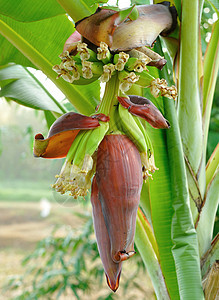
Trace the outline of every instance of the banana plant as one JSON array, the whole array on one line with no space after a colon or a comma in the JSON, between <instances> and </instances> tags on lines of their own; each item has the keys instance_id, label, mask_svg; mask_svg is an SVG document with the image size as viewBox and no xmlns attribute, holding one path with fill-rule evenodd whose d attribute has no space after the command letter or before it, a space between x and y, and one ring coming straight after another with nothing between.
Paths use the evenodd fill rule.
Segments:
<instances>
[{"instance_id":1,"label":"banana plant","mask_svg":"<svg viewBox=\"0 0 219 300\"><path fill-rule=\"evenodd\" d=\"M123 10L107 5L107 1L81 0L17 1L1 0L0 30L2 47L0 77L1 90L0 95L36 109L51 113L54 121L46 139L41 133L35 136L34 153L35 157L54 158L67 158L54 186L57 192L70 193L73 197L84 196L90 188L93 177L91 200L93 208L94 227L100 255L109 287L115 292L118 288L123 264L135 254L134 241L150 276L158 299L216 299L218 291L217 283L219 250L218 235L213 239L213 231L219 196L219 146L217 146L206 165L206 149L211 111L219 64L219 20L214 23L206 52L202 55L200 24L204 1L175 0L168 2L154 1L153 6L147 1L132 1L131 7ZM77 112L67 112L65 107L55 100L34 77L28 67L39 69L61 90ZM100 82L105 83L104 94L100 102ZM209 1L218 16L219 14L215 1Z\"/></svg>"}]
</instances>

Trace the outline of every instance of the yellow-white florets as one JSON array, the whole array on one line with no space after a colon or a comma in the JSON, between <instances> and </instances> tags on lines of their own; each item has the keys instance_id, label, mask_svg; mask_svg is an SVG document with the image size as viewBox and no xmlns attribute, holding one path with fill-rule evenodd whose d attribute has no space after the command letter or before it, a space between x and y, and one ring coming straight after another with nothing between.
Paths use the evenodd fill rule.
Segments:
<instances>
[{"instance_id":1,"label":"yellow-white florets","mask_svg":"<svg viewBox=\"0 0 219 300\"><path fill-rule=\"evenodd\" d=\"M106 64L108 65L104 65L103 68L103 73L100 78L100 81L103 82L108 82L110 79L112 75L112 74L115 70L115 65L113 64Z\"/></svg>"},{"instance_id":2,"label":"yellow-white florets","mask_svg":"<svg viewBox=\"0 0 219 300\"><path fill-rule=\"evenodd\" d=\"M97 48L97 53L98 51L97 55L97 59L100 60L101 60L106 58L109 51L108 46L105 42L101 42L100 45L101 46Z\"/></svg>"},{"instance_id":3,"label":"yellow-white florets","mask_svg":"<svg viewBox=\"0 0 219 300\"><path fill-rule=\"evenodd\" d=\"M124 78L123 79L121 82L120 86L119 87L122 92L126 92L131 88L132 84L136 83L139 79L139 75L137 75L133 72L130 73Z\"/></svg>"},{"instance_id":4,"label":"yellow-white florets","mask_svg":"<svg viewBox=\"0 0 219 300\"><path fill-rule=\"evenodd\" d=\"M168 87L167 83L165 79L155 78L151 83L150 87L151 93L154 97L158 97L160 92L161 96L167 97L167 98L176 100L177 94L177 90L175 86Z\"/></svg>"},{"instance_id":5,"label":"yellow-white florets","mask_svg":"<svg viewBox=\"0 0 219 300\"><path fill-rule=\"evenodd\" d=\"M127 62L129 58L129 54L128 54L124 52L119 52L119 57L117 63L115 65L115 69L119 71L122 71L124 69L125 65Z\"/></svg>"},{"instance_id":6,"label":"yellow-white florets","mask_svg":"<svg viewBox=\"0 0 219 300\"><path fill-rule=\"evenodd\" d=\"M89 59L90 57L90 56L87 45L86 43L78 42L77 45L77 51L79 52L81 60L84 61Z\"/></svg>"},{"instance_id":7,"label":"yellow-white florets","mask_svg":"<svg viewBox=\"0 0 219 300\"><path fill-rule=\"evenodd\" d=\"M82 167L81 168L71 163L71 161L67 161L65 162L59 175L56 176L57 180L55 184L51 185L56 191L62 193L60 194L64 194L67 192L76 199L79 196L85 197L87 193L91 186L91 178L93 174L92 170L93 166L93 160L91 156L87 155L85 155L85 156Z\"/></svg>"}]
</instances>

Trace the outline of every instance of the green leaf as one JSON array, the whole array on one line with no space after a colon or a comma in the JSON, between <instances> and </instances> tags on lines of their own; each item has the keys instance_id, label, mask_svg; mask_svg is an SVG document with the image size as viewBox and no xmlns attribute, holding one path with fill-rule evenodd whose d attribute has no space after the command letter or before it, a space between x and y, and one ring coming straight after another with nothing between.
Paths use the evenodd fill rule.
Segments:
<instances>
[{"instance_id":1,"label":"green leaf","mask_svg":"<svg viewBox=\"0 0 219 300\"><path fill-rule=\"evenodd\" d=\"M156 166L160 169L153 174L153 181L150 181L150 196L152 220L153 227L159 251L161 268L163 273L170 297L174 299L203 299L203 293L201 283L200 265L198 249L197 236L194 227L189 204L189 196L185 168L184 159L175 108L174 101L168 99L164 99L164 106L165 116L170 123L171 129L160 131L152 128L148 128L154 149ZM159 76L168 80L169 76L165 66ZM158 40L157 44L160 48L160 44Z\"/></svg>"},{"instance_id":2,"label":"green leaf","mask_svg":"<svg viewBox=\"0 0 219 300\"><path fill-rule=\"evenodd\" d=\"M1 0L0 3L0 10L1 14L12 18L18 21L27 22L35 21L53 17L58 15L65 14L65 12L63 8L58 4L56 0L39 0L35 1L23 0Z\"/></svg>"},{"instance_id":3,"label":"green leaf","mask_svg":"<svg viewBox=\"0 0 219 300\"><path fill-rule=\"evenodd\" d=\"M164 203L158 200L163 209L163 220L165 220L166 234L171 237L172 246L170 250L173 256L177 281L179 290L180 299L204 299L201 281L200 266L197 237L194 227L189 202L189 194L184 159L184 155L182 150L182 146L174 101L168 99L164 99L164 106L165 116L171 125L170 129L165 131L166 135L166 163L170 166L166 170L168 177L168 188L170 189L167 196L168 202ZM156 231L155 234L160 252L161 262L162 267L162 258L164 263L165 248L159 246L159 242ZM165 78L170 83L166 67L164 67L162 71L160 71L161 78ZM160 42L158 41L158 48L161 55ZM159 238L164 240L165 236L162 237L159 231ZM159 217L156 216L156 221L159 222ZM166 220L164 218L167 213ZM160 232L164 229L160 228ZM159 199L162 199L161 194ZM169 247L171 245L169 240ZM164 276L166 275L163 270ZM157 206L159 210L161 209Z\"/></svg>"},{"instance_id":4,"label":"green leaf","mask_svg":"<svg viewBox=\"0 0 219 300\"><path fill-rule=\"evenodd\" d=\"M150 5L150 3L151 5L150 0L131 0L131 2L132 6L133 4L140 5Z\"/></svg>"},{"instance_id":5,"label":"green leaf","mask_svg":"<svg viewBox=\"0 0 219 300\"><path fill-rule=\"evenodd\" d=\"M56 118L50 111L44 111L44 113L47 124L48 130L54 122L55 122Z\"/></svg>"},{"instance_id":6,"label":"green leaf","mask_svg":"<svg viewBox=\"0 0 219 300\"><path fill-rule=\"evenodd\" d=\"M52 69L53 65L61 62L58 56L62 51L64 43L74 30L73 25L66 16L60 16L40 21L29 23L21 23L7 17L1 16L0 23L0 32L6 39L0 36L0 41L4 50L1 55L0 62L3 65L9 62L15 62L27 66L34 66L42 70L56 85L65 95L78 111L85 114L90 114L94 112L94 108L98 102L99 94L98 96L99 88L96 92L93 97L87 97L94 91L94 87L98 86L97 82L82 88L71 84L64 81L62 78L56 79L57 75ZM12 43L17 49L13 48Z\"/></svg>"},{"instance_id":7,"label":"green leaf","mask_svg":"<svg viewBox=\"0 0 219 300\"><path fill-rule=\"evenodd\" d=\"M144 263L150 275L155 291L157 298L160 299L166 300L170 299L167 290L161 269L156 255L148 235L148 230L152 229L148 225L147 221L142 218L141 214L138 210L138 215L136 223L136 227L135 242Z\"/></svg>"},{"instance_id":8,"label":"green leaf","mask_svg":"<svg viewBox=\"0 0 219 300\"><path fill-rule=\"evenodd\" d=\"M74 21L75 22L76 22L94 13L95 13L96 9L98 8L97 1L93 0L57 0L57 1L64 9Z\"/></svg>"},{"instance_id":9,"label":"green leaf","mask_svg":"<svg viewBox=\"0 0 219 300\"><path fill-rule=\"evenodd\" d=\"M203 88L203 109L202 116L203 114L204 134L204 146L206 150L207 143L209 126L211 111L216 83L219 67L219 42L218 38L219 34L219 19L218 21L214 23L212 31L211 38L207 47L204 59L204 65Z\"/></svg>"},{"instance_id":10,"label":"green leaf","mask_svg":"<svg viewBox=\"0 0 219 300\"><path fill-rule=\"evenodd\" d=\"M30 66L32 67L37 66L39 59L37 56L41 56L41 58L44 62L45 66L49 61L52 65L60 63L58 55L62 53L64 44L68 37L73 33L74 29L73 25L66 16L59 16L35 22L27 23L18 22L6 16L0 15L0 25L1 23L0 31L2 35L0 38L1 46L3 50L0 60L1 65L7 64L9 62L14 62L26 66ZM26 59L13 47L15 47L22 52L27 48L28 45L30 48L28 52L23 53L26 57ZM20 38L20 43L23 43L23 47L18 43ZM19 45L21 49L17 48ZM31 59L32 65L30 62Z\"/></svg>"},{"instance_id":11,"label":"green leaf","mask_svg":"<svg viewBox=\"0 0 219 300\"><path fill-rule=\"evenodd\" d=\"M208 186L214 175L219 165L219 143L218 143L210 158L209 159L209 160L206 167L206 187Z\"/></svg>"},{"instance_id":12,"label":"green leaf","mask_svg":"<svg viewBox=\"0 0 219 300\"><path fill-rule=\"evenodd\" d=\"M171 6L174 5L176 7L179 18L181 17L181 0L171 0L169 1ZM163 1L157 0L153 0L154 5L155 4L158 4L162 2Z\"/></svg>"},{"instance_id":13,"label":"green leaf","mask_svg":"<svg viewBox=\"0 0 219 300\"><path fill-rule=\"evenodd\" d=\"M166 134L168 130L157 130L148 125L146 126L153 146L156 167L160 169L153 174L153 180L148 179L149 188L149 192L145 185L143 188L143 192L147 195L141 194L141 203L143 203L143 207L148 215L150 214L148 201L150 201L151 217L155 236L158 246L160 258L160 264L167 288L171 299L179 299L179 289L177 279L176 268L172 252L173 243L172 238L172 217L174 212L172 204L172 188L170 178L171 166L169 163L168 153L166 139ZM144 91L144 96L152 100L162 113L164 113L164 102L161 97L153 98L146 88ZM159 77L158 69L150 67L150 72L155 78Z\"/></svg>"},{"instance_id":14,"label":"green leaf","mask_svg":"<svg viewBox=\"0 0 219 300\"><path fill-rule=\"evenodd\" d=\"M212 239L213 233L214 223L219 201L219 192L218 194L219 186L219 166L207 188L204 204L202 209L200 215L199 219L196 225L197 226L197 230L199 247L200 256L202 256L210 247Z\"/></svg>"},{"instance_id":15,"label":"green leaf","mask_svg":"<svg viewBox=\"0 0 219 300\"><path fill-rule=\"evenodd\" d=\"M210 249L205 253L201 260L202 272L202 276L203 278L210 269L215 261L218 260L219 256L219 232L212 242L211 245Z\"/></svg>"},{"instance_id":16,"label":"green leaf","mask_svg":"<svg viewBox=\"0 0 219 300\"><path fill-rule=\"evenodd\" d=\"M172 238L172 219L173 215L172 194L171 188L170 173L171 172L166 145L166 132L163 130L157 130L148 126L147 130L152 142L154 150L155 164L160 169L153 174L153 180L150 180L149 185L149 191L151 207L151 213L153 228L159 251L161 268L163 273L169 294L171 299L179 299L179 290L176 273L176 268L172 252L173 243Z\"/></svg>"},{"instance_id":17,"label":"green leaf","mask_svg":"<svg viewBox=\"0 0 219 300\"><path fill-rule=\"evenodd\" d=\"M64 113L66 112L64 108L61 104L56 101L56 100L45 88L31 72L25 67L18 65L12 65L5 68L0 69L0 86L3 81L3 86L0 92L0 97L6 97L17 102L18 103L31 108L52 111L60 113ZM6 85L4 86L4 81L9 79L14 80Z\"/></svg>"},{"instance_id":18,"label":"green leaf","mask_svg":"<svg viewBox=\"0 0 219 300\"><path fill-rule=\"evenodd\" d=\"M132 20L136 20L139 16L139 13L135 5L132 10L130 16L129 14L129 18Z\"/></svg>"},{"instance_id":19,"label":"green leaf","mask_svg":"<svg viewBox=\"0 0 219 300\"><path fill-rule=\"evenodd\" d=\"M218 0L206 0L212 7L217 14L219 18L219 5Z\"/></svg>"},{"instance_id":20,"label":"green leaf","mask_svg":"<svg viewBox=\"0 0 219 300\"><path fill-rule=\"evenodd\" d=\"M119 12L120 20L121 23L125 21L128 17L132 20L136 20L138 18L139 14L137 8L136 9L135 5L132 6L124 10L122 10Z\"/></svg>"},{"instance_id":21,"label":"green leaf","mask_svg":"<svg viewBox=\"0 0 219 300\"><path fill-rule=\"evenodd\" d=\"M174 258L178 283L179 287L180 299L204 299L201 281L200 266L200 260L198 250L197 236L194 227L189 204L189 197L184 159L176 115L175 107L173 101L168 100L164 102L165 111L165 115L172 127L167 131L168 159L171 167L170 171L171 193L172 206L174 211L171 222L171 234L173 243L172 252Z\"/></svg>"}]
</instances>

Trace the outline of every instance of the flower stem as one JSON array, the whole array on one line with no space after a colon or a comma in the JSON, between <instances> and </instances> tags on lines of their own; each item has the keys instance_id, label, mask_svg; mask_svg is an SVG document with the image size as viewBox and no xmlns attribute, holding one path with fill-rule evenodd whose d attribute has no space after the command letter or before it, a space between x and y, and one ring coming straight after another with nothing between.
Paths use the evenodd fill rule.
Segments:
<instances>
[{"instance_id":1,"label":"flower stem","mask_svg":"<svg viewBox=\"0 0 219 300\"><path fill-rule=\"evenodd\" d=\"M98 113L102 113L110 117L109 128L109 132L116 131L118 130L117 125L116 127L117 121L117 113L116 115L117 110L117 106L118 102L117 97L119 93L119 81L117 73L116 74L111 77L111 78L106 84L104 95L100 104L98 111Z\"/></svg>"},{"instance_id":2,"label":"flower stem","mask_svg":"<svg viewBox=\"0 0 219 300\"><path fill-rule=\"evenodd\" d=\"M116 74L111 77L111 78L106 84L106 85L103 97L98 110L98 113L102 113L109 116L111 111L112 105L116 104L118 101L116 97L118 94L119 83L117 74Z\"/></svg>"}]
</instances>

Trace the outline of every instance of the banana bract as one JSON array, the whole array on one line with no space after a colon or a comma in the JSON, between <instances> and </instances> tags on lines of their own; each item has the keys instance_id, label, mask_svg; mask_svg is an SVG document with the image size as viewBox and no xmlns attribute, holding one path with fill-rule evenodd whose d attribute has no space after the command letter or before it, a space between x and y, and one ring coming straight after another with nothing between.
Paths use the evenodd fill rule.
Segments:
<instances>
[{"instance_id":1,"label":"banana bract","mask_svg":"<svg viewBox=\"0 0 219 300\"><path fill-rule=\"evenodd\" d=\"M98 248L103 265L109 287L115 292L119 286L119 281L122 268L122 262L116 263L112 260L110 239L104 219L101 204L99 197L97 184L95 176L93 179L91 197L92 208L94 228L98 246Z\"/></svg>"},{"instance_id":2,"label":"banana bract","mask_svg":"<svg viewBox=\"0 0 219 300\"><path fill-rule=\"evenodd\" d=\"M86 130L93 129L100 126L99 121L100 120L108 121L107 117L102 114L98 114L91 117L85 116L74 112L70 112L65 114L56 120L51 127L46 140L42 134L38 134L35 136L34 147L34 157L55 158L62 158L66 156L75 138L80 130Z\"/></svg>"},{"instance_id":3,"label":"banana bract","mask_svg":"<svg viewBox=\"0 0 219 300\"><path fill-rule=\"evenodd\" d=\"M124 135L106 135L100 145L97 154L96 177L99 199L101 203L102 210L105 222L110 239L112 260L118 263L134 255L134 240L136 217L138 207L140 199L140 194L143 182L142 175L142 168L140 155L138 150L134 144Z\"/></svg>"},{"instance_id":4,"label":"banana bract","mask_svg":"<svg viewBox=\"0 0 219 300\"><path fill-rule=\"evenodd\" d=\"M138 11L138 18L135 20L130 19L128 14L125 20L122 16L122 11L117 11L105 9L98 9L96 13L76 23L76 30L84 37L95 45L99 46L101 42L105 42L113 52L121 50L124 51L143 46L151 46L159 34L166 34L175 29L176 23L176 10L168 5L157 4L155 5L142 5L135 7Z\"/></svg>"},{"instance_id":5,"label":"banana bract","mask_svg":"<svg viewBox=\"0 0 219 300\"><path fill-rule=\"evenodd\" d=\"M127 108L130 113L141 118L146 120L149 124L155 128L161 128L159 129L165 128L169 128L170 126L169 122L165 119L161 113L153 103L149 100L143 97L138 96L134 95L130 95L127 97L118 97L119 102L123 107Z\"/></svg>"}]
</instances>

